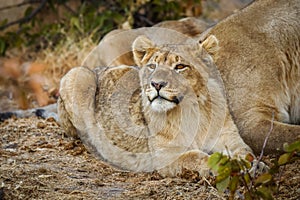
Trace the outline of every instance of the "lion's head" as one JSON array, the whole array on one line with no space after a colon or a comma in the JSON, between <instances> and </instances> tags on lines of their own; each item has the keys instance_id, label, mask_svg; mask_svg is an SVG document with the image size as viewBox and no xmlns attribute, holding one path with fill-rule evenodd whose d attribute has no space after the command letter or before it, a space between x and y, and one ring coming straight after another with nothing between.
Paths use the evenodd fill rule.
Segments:
<instances>
[{"instance_id":1,"label":"lion's head","mask_svg":"<svg viewBox=\"0 0 300 200\"><path fill-rule=\"evenodd\" d=\"M145 36L140 36L133 42L133 49L134 59L137 65L141 67L140 72L140 77L142 89L142 94L144 107L149 108L156 112L166 112L173 109L179 105L199 103L199 98L202 103L206 100L207 92L206 87L209 76L209 68L213 67L212 59L209 54L214 52L218 45L217 39L213 36L208 37L204 42L200 43L193 40L188 40L183 44L167 44L160 46L156 46L150 39Z\"/></svg>"}]
</instances>

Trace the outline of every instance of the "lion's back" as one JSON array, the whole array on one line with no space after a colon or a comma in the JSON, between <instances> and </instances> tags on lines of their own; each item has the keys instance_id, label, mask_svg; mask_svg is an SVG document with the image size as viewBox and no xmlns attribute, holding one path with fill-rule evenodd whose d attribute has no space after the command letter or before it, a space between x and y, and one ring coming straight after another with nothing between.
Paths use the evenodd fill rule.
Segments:
<instances>
[{"instance_id":1,"label":"lion's back","mask_svg":"<svg viewBox=\"0 0 300 200\"><path fill-rule=\"evenodd\" d=\"M255 151L260 151L263 140L257 142L257 138L265 138L268 131L273 112L274 120L289 124L299 124L300 120L300 92L299 88L300 72L300 0L278 0L280 1L269 0L264 1L256 1L241 11L229 17L215 26L209 34L213 34L219 39L220 45L220 49L214 59L224 81L231 111L239 129L241 134L247 143L250 144ZM280 146L282 142L278 142L282 136L273 133L273 141L269 140L270 146L266 149L274 149L274 146ZM296 136L300 132L291 128L275 128L285 134ZM291 141L292 139L286 139L282 138L282 141Z\"/></svg>"}]
</instances>

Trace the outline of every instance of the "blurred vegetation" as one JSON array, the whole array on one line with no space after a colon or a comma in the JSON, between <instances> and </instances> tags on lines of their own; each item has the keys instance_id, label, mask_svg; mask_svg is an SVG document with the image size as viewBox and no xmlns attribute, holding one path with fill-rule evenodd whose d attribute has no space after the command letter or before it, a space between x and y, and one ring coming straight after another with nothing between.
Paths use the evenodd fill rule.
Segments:
<instances>
[{"instance_id":1,"label":"blurred vegetation","mask_svg":"<svg viewBox=\"0 0 300 200\"><path fill-rule=\"evenodd\" d=\"M128 0L103 0L99 1L95 0L28 0L21 3L29 5L24 14L24 17L15 21L9 23L7 19L0 22L0 53L3 57L7 49L24 46L32 48L32 50L37 51L48 47L52 47L64 41L67 37L71 37L76 41L91 35L94 42L98 42L105 34L114 29L119 28L135 28L145 26L151 26L156 23L165 20L177 19L188 16L199 16L201 13L201 0ZM49 21L48 14L56 17L55 21ZM59 17L60 12L63 8L63 14ZM6 8L0 8L1 11Z\"/></svg>"},{"instance_id":2,"label":"blurred vegetation","mask_svg":"<svg viewBox=\"0 0 300 200\"><path fill-rule=\"evenodd\" d=\"M258 174L255 168L253 172L253 167L251 163L253 160L253 156L249 155L244 159L240 159L232 158L226 155L217 152L213 154L209 159L208 164L211 169L217 174L215 182L217 189L221 192L227 191L230 194L229 199L235 199L236 195L240 199L250 200L259 199L271 200L276 199L276 195L278 194L281 181L282 177L281 178L282 173L285 169L286 165L294 162L300 159L300 140L296 140L293 144L285 144L283 147L285 153L284 153L277 158L271 160L272 163L267 173Z\"/></svg>"}]
</instances>

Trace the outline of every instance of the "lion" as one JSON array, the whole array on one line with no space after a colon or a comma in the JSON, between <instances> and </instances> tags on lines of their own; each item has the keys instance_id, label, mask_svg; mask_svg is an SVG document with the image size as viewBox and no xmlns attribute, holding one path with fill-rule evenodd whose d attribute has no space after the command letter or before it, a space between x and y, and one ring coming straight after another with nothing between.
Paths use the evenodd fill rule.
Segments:
<instances>
[{"instance_id":1,"label":"lion","mask_svg":"<svg viewBox=\"0 0 300 200\"><path fill-rule=\"evenodd\" d=\"M192 39L179 44L167 43L158 45L145 36L139 36L133 41L132 49L135 66L124 65L113 67L91 69L87 67L78 67L71 70L62 78L60 88L60 97L58 103L58 112L61 124L72 136L78 135L89 151L94 153L97 157L123 170L140 171L152 171L156 170L163 176L179 176L185 169L198 172L202 176L206 176L210 173L207 164L208 156L214 152L222 152L238 158L243 158L252 152L251 148L242 140L229 112L224 92L220 78L209 53L217 50L218 42L214 36L208 37L202 44Z\"/></svg>"},{"instance_id":2,"label":"lion","mask_svg":"<svg viewBox=\"0 0 300 200\"><path fill-rule=\"evenodd\" d=\"M277 154L283 151L283 143L290 143L299 138L300 132L300 22L300 0L259 0L215 25L206 35L214 35L219 41L219 50L214 54L213 59L221 75L225 85L228 102L231 113L234 120L244 141L253 149L256 154L262 151L264 144L264 140L267 139L267 143L264 149L265 154Z\"/></svg>"},{"instance_id":3,"label":"lion","mask_svg":"<svg viewBox=\"0 0 300 200\"><path fill-rule=\"evenodd\" d=\"M164 21L154 25L153 27L141 28L126 30L117 29L110 32L101 40L99 45L91 51L91 52L84 60L81 64L81 66L85 66L93 69L96 67L126 65L134 65L133 55L131 49L131 45L136 38L141 35L146 35L159 44L165 40L174 43L178 43L182 40L187 40L180 33L188 37L193 37L195 38L199 36L209 28L212 24L194 17L188 17L178 20L172 20ZM59 122L59 119L57 115L57 104L56 103L47 106L25 110L16 110L8 112L0 112L0 122L12 117L22 118L27 117L36 116L44 118L53 118ZM173 34L178 37L174 37L171 41L167 33ZM175 31L177 32L170 32L170 29Z\"/></svg>"},{"instance_id":4,"label":"lion","mask_svg":"<svg viewBox=\"0 0 300 200\"><path fill-rule=\"evenodd\" d=\"M299 45L300 41L299 0L258 0L213 26L209 25L194 27L193 31L197 33L189 36L200 41L213 34L219 41L219 50L212 54L213 59L225 85L225 91L230 111L242 137L257 155L263 150L265 154L274 155L282 153L284 143L290 143L300 137L300 89L299 84L300 76ZM110 34L95 50L94 55L99 55L107 49L109 44L118 41L110 48L110 52L116 52L120 57L115 54L113 58L108 56L100 59L103 66L118 64L124 64L133 65L134 61L130 47L134 39L144 32L149 37L155 37L156 35L151 28L142 28L144 29L125 31L126 35L133 33L134 37L129 39L122 34ZM158 40L165 40L169 35L159 31ZM86 59L86 66L90 66L92 55ZM177 27L182 27L182 21L177 21ZM171 27L176 27L174 20ZM205 26L207 30L200 28ZM119 47L119 43L125 44ZM198 33L194 29L199 29Z\"/></svg>"}]
</instances>

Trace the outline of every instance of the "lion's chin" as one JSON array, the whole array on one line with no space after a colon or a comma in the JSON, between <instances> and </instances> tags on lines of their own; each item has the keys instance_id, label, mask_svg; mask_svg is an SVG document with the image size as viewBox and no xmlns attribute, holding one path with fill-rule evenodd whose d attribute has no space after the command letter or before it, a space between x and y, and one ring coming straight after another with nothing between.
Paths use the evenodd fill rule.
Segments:
<instances>
[{"instance_id":1,"label":"lion's chin","mask_svg":"<svg viewBox=\"0 0 300 200\"><path fill-rule=\"evenodd\" d=\"M152 110L156 112L166 112L172 109L177 106L177 104L173 102L166 100L162 98L158 98L154 100L153 100L150 105Z\"/></svg>"}]
</instances>

